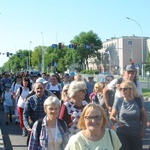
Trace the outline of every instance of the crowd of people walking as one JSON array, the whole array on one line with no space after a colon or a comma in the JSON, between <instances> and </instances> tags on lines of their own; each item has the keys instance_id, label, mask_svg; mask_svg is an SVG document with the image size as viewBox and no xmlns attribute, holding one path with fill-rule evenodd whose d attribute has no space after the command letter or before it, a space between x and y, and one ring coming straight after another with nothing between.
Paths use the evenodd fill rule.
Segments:
<instances>
[{"instance_id":1,"label":"crowd of people walking","mask_svg":"<svg viewBox=\"0 0 150 150\"><path fill-rule=\"evenodd\" d=\"M127 65L122 77L118 79L113 79L109 81L105 78L96 83L93 76L90 75L86 81L80 74L58 74L56 73L50 76L45 73L37 75L32 75L27 72L23 74L18 74L15 76L6 73L1 76L0 83L0 88L1 102L4 107L6 125L9 125L9 122L12 122L12 115L15 115L15 123L20 125L22 132L22 136L28 136L27 141L28 150L80 150L107 150L134 150L132 149L141 150L142 148L142 139L145 133L147 117L143 102L142 94L140 84L136 78L136 70L134 65Z\"/></svg>"}]
</instances>

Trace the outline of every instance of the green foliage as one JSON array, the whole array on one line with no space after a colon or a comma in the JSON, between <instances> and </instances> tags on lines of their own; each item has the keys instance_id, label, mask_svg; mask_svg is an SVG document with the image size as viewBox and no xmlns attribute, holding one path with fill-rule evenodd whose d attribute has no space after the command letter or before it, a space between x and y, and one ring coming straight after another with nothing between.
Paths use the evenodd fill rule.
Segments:
<instances>
[{"instance_id":1,"label":"green foliage","mask_svg":"<svg viewBox=\"0 0 150 150\"><path fill-rule=\"evenodd\" d=\"M98 70L83 70L79 73L84 74L99 74L100 71Z\"/></svg>"},{"instance_id":2,"label":"green foliage","mask_svg":"<svg viewBox=\"0 0 150 150\"><path fill-rule=\"evenodd\" d=\"M150 89L142 89L143 96L145 96L150 97Z\"/></svg>"},{"instance_id":3,"label":"green foliage","mask_svg":"<svg viewBox=\"0 0 150 150\"><path fill-rule=\"evenodd\" d=\"M150 54L149 52L147 59L147 61L145 62L147 62L145 66L145 71L150 71Z\"/></svg>"},{"instance_id":4,"label":"green foliage","mask_svg":"<svg viewBox=\"0 0 150 150\"><path fill-rule=\"evenodd\" d=\"M3 67L4 69L5 70L10 72L12 70L14 72L16 72L22 69L26 69L27 65L27 61L29 54L28 55L28 50L18 50L17 53L10 57L9 56L9 60L5 63ZM17 54L21 54L21 55L19 58Z\"/></svg>"},{"instance_id":5,"label":"green foliage","mask_svg":"<svg viewBox=\"0 0 150 150\"><path fill-rule=\"evenodd\" d=\"M99 63L101 59L101 54L97 51L102 47L102 43L100 39L96 33L93 33L93 31L88 31L90 32L81 32L79 35L75 36L73 40L71 40L71 43L77 43L78 48L76 50L74 49L70 49L66 46L62 44L62 49L58 49L58 48L55 49L50 46L49 47L43 46L39 46L35 47L33 51L25 50L18 50L17 53L12 56L8 58L10 59L3 65L4 70L9 71L13 70L14 72L24 69L22 70L28 69L29 63L29 53L30 55L30 68L42 71L42 53L44 50L44 70L46 70L49 72L53 70L54 71L58 71L63 72L67 70L72 64L77 64L76 69L80 71L81 70L87 66L87 70L88 68L88 58L92 57L96 58L94 59L95 63ZM83 46L86 44L91 45L92 42L94 44L94 48L87 49ZM52 62L56 62L54 63L59 65L56 66L52 66ZM22 54L19 58L17 54L18 53ZM89 73L91 72L90 70Z\"/></svg>"},{"instance_id":6,"label":"green foliage","mask_svg":"<svg viewBox=\"0 0 150 150\"><path fill-rule=\"evenodd\" d=\"M102 43L97 34L95 32L94 34L92 30L88 32L82 32L77 36L75 36L73 40L69 41L72 43L77 43L78 49L77 47L76 53L77 51L77 58L76 63L78 63L80 62L80 64L86 63L84 64L86 65L88 70L89 70L88 63L88 58L92 57L96 57L100 62L101 58L100 56L99 58L98 52L97 54L98 49L102 48ZM88 48L90 49L85 48L85 45L87 45L91 46L91 42L92 43L94 44L94 48Z\"/></svg>"}]
</instances>

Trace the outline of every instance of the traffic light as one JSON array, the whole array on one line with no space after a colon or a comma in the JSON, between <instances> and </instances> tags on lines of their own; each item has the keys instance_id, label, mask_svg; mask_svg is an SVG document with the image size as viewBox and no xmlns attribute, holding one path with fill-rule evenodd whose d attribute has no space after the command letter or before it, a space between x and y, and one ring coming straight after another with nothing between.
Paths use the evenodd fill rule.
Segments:
<instances>
[{"instance_id":1,"label":"traffic light","mask_svg":"<svg viewBox=\"0 0 150 150\"><path fill-rule=\"evenodd\" d=\"M77 49L77 43L74 43L74 49Z\"/></svg>"},{"instance_id":2,"label":"traffic light","mask_svg":"<svg viewBox=\"0 0 150 150\"><path fill-rule=\"evenodd\" d=\"M9 52L6 53L7 57L9 57Z\"/></svg>"},{"instance_id":3,"label":"traffic light","mask_svg":"<svg viewBox=\"0 0 150 150\"><path fill-rule=\"evenodd\" d=\"M91 49L95 48L94 47L94 43L91 43Z\"/></svg>"},{"instance_id":4,"label":"traffic light","mask_svg":"<svg viewBox=\"0 0 150 150\"><path fill-rule=\"evenodd\" d=\"M63 48L62 47L62 43L59 43L58 46L59 49Z\"/></svg>"}]
</instances>

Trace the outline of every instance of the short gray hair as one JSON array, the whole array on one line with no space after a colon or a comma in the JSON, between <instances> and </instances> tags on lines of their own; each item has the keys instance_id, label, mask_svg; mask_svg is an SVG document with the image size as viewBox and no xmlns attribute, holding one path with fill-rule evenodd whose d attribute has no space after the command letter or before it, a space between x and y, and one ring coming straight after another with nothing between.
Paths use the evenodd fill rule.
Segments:
<instances>
[{"instance_id":1,"label":"short gray hair","mask_svg":"<svg viewBox=\"0 0 150 150\"><path fill-rule=\"evenodd\" d=\"M58 105L60 108L60 103L59 99L55 96L49 96L44 102L44 111L46 108L46 106L53 105L51 104Z\"/></svg>"},{"instance_id":2,"label":"short gray hair","mask_svg":"<svg viewBox=\"0 0 150 150\"><path fill-rule=\"evenodd\" d=\"M78 93L80 90L86 89L86 85L84 81L74 81L72 82L71 83L69 87L68 94L68 96L71 98L73 98L77 92Z\"/></svg>"}]
</instances>

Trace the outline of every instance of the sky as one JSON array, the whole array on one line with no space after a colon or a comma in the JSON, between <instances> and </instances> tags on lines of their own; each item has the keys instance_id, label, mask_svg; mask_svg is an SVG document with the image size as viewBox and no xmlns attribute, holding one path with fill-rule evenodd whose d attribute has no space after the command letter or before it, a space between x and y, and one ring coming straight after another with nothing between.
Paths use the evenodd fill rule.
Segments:
<instances>
[{"instance_id":1,"label":"sky","mask_svg":"<svg viewBox=\"0 0 150 150\"><path fill-rule=\"evenodd\" d=\"M137 36L141 36L143 31L143 37L150 37L150 23L149 18L150 10L149 8L150 4L150 0L0 0L0 53L5 53L4 55L0 54L0 68L8 59L6 52L15 53L20 49L24 50L27 49L34 50L35 47L40 45L49 46L62 42L66 45L70 43L70 42L74 37L82 32L87 32L93 30L103 42L112 37L132 36L134 34ZM134 21L126 19L126 17L133 19L138 22L141 27L141 29Z\"/></svg>"}]
</instances>

